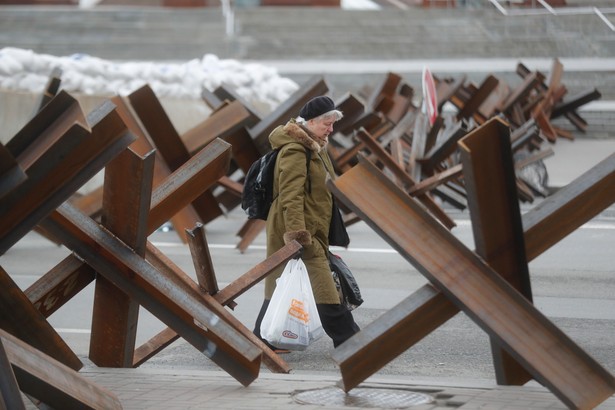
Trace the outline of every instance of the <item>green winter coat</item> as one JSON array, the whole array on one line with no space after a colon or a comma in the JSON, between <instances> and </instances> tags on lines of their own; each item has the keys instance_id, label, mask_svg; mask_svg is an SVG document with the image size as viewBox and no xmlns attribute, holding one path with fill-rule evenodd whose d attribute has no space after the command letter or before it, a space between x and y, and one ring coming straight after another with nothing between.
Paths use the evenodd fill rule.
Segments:
<instances>
[{"instance_id":1,"label":"green winter coat","mask_svg":"<svg viewBox=\"0 0 615 410\"><path fill-rule=\"evenodd\" d=\"M308 130L292 120L285 125L277 127L268 138L273 149L280 149L276 162L274 181L274 198L267 220L267 255L269 256L291 241L296 240L304 246L302 259L307 268L315 299L317 304L339 304L340 300L332 276L327 257L329 228L332 211L332 196L325 183L328 177L334 177L333 166L325 148L321 148L317 142L310 137ZM276 279L282 274L283 265L266 277L265 284L265 299L271 299L275 286ZM312 152L310 166L311 193L308 193L308 185L306 159L306 152L309 148Z\"/></svg>"}]
</instances>

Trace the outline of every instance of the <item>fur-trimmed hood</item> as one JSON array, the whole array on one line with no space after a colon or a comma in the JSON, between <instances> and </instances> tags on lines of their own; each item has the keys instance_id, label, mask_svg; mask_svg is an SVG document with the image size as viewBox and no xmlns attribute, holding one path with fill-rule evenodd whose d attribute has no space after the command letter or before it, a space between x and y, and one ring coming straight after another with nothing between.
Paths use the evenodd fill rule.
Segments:
<instances>
[{"instance_id":1,"label":"fur-trimmed hood","mask_svg":"<svg viewBox=\"0 0 615 410\"><path fill-rule=\"evenodd\" d=\"M311 136L309 132L306 128L295 122L295 120L291 120L283 126L279 126L273 130L269 137L269 141L273 150L292 142L297 142L316 153L320 152L322 148Z\"/></svg>"}]
</instances>

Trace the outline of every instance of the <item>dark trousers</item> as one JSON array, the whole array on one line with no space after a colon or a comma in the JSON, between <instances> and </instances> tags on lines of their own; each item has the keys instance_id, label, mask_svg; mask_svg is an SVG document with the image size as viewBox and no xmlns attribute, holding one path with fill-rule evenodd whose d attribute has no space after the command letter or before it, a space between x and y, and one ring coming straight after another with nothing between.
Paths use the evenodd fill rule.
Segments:
<instances>
[{"instance_id":1,"label":"dark trousers","mask_svg":"<svg viewBox=\"0 0 615 410\"><path fill-rule=\"evenodd\" d=\"M344 342L360 330L353 317L351 311L346 308L346 306L339 304L316 304L317 308L324 332L333 340L334 347L338 346ZM265 300L257 317L253 333L258 337L262 339L260 333L261 322L269 305L270 300ZM268 343L264 342L272 348L275 348Z\"/></svg>"}]
</instances>

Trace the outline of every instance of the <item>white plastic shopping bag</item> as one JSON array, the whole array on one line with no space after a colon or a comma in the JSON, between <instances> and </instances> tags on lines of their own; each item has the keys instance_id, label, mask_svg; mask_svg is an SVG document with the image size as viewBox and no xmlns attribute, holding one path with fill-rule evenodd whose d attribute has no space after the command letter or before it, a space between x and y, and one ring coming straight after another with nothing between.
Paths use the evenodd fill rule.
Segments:
<instances>
[{"instance_id":1,"label":"white plastic shopping bag","mask_svg":"<svg viewBox=\"0 0 615 410\"><path fill-rule=\"evenodd\" d=\"M291 259L287 264L282 274L276 283L276 287L269 305L261 323L261 337L277 348L292 350L305 350L310 343L321 337L324 333L317 310L306 266L301 259Z\"/></svg>"}]
</instances>

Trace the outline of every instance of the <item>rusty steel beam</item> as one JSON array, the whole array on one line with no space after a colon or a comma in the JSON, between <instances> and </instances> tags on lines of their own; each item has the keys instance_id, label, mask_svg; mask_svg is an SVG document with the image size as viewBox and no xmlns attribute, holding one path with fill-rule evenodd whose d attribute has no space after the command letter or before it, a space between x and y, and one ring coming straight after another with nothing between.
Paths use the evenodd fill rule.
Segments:
<instances>
[{"instance_id":1,"label":"rusty steel beam","mask_svg":"<svg viewBox=\"0 0 615 410\"><path fill-rule=\"evenodd\" d=\"M356 135L361 142L390 170L403 184L406 191L412 188L416 183L414 179L396 162L386 150L363 129L360 129ZM416 195L417 200L421 202L432 214L436 218L445 226L451 230L456 224L433 199L429 194L424 193Z\"/></svg>"},{"instance_id":2,"label":"rusty steel beam","mask_svg":"<svg viewBox=\"0 0 615 410\"><path fill-rule=\"evenodd\" d=\"M147 131L143 129L132 110L132 108L126 103L124 98L117 96L111 100L117 105L119 114L130 130L136 135L137 139L131 144L130 149L143 156L156 149L151 144ZM186 243L185 229L194 226L199 220L199 216L192 204L188 203L184 207L168 217L175 229L175 231L183 242ZM156 151L156 159L154 163L153 185L154 189L158 188L172 173L168 166L160 156L160 152Z\"/></svg>"},{"instance_id":3,"label":"rusty steel beam","mask_svg":"<svg viewBox=\"0 0 615 410\"><path fill-rule=\"evenodd\" d=\"M545 251L615 202L615 154L611 154L591 169L567 185L545 199L530 211L524 214L523 223L528 261L533 259Z\"/></svg>"},{"instance_id":4,"label":"rusty steel beam","mask_svg":"<svg viewBox=\"0 0 615 410\"><path fill-rule=\"evenodd\" d=\"M76 126L88 129L85 117L77 100L65 91L62 91L56 96L15 134L5 145L27 173L31 165L37 162L41 156L58 141L60 137L68 132Z\"/></svg>"},{"instance_id":5,"label":"rusty steel beam","mask_svg":"<svg viewBox=\"0 0 615 410\"><path fill-rule=\"evenodd\" d=\"M475 244L477 254L487 261L489 265L530 301L532 300L531 286L525 248L520 208L516 190L515 175L512 153L510 147L510 131L508 125L498 118L493 118L481 127L471 132L459 142L460 153Z\"/></svg>"},{"instance_id":6,"label":"rusty steel beam","mask_svg":"<svg viewBox=\"0 0 615 410\"><path fill-rule=\"evenodd\" d=\"M3 409L25 410L26 409L12 368L1 338L0 339L0 408Z\"/></svg>"},{"instance_id":7,"label":"rusty steel beam","mask_svg":"<svg viewBox=\"0 0 615 410\"><path fill-rule=\"evenodd\" d=\"M580 177L523 215L524 232L527 261L531 261L564 237L615 202L615 191L609 188L615 184L615 153ZM386 321L378 319L362 330L372 336L354 340L353 345L343 346L344 350L354 351L355 353L345 352L349 365L353 365L357 371L348 373L350 388L354 387L430 333L430 328L422 328L419 321L426 306L428 311L438 308L441 314L432 318L439 326L454 316L459 311L449 309L453 304L440 292L419 291L407 298L403 303L387 312L390 318L400 317L405 322L400 326L391 319ZM396 349L379 349L379 355L370 355L368 361L364 360L362 351L371 349L370 343L381 343L373 340L380 337L379 332L390 334L391 340L397 340ZM395 310L405 308L402 306L415 306L413 310L396 313ZM410 328L412 337L402 331ZM595 201L586 199L601 196L600 200ZM368 366L365 370L355 366ZM401 333L396 333L393 329L397 329Z\"/></svg>"},{"instance_id":8,"label":"rusty steel beam","mask_svg":"<svg viewBox=\"0 0 615 410\"><path fill-rule=\"evenodd\" d=\"M526 98L526 96L540 84L542 84L543 76L537 72L532 72L523 78L523 82L517 88L513 90L507 98L501 103L500 111L504 113L508 113L513 107L513 106L518 104L522 100Z\"/></svg>"},{"instance_id":9,"label":"rusty steel beam","mask_svg":"<svg viewBox=\"0 0 615 410\"><path fill-rule=\"evenodd\" d=\"M235 247L242 253L244 253L257 236L266 228L266 221L254 219L248 219L245 223L240 230L238 234L241 238Z\"/></svg>"},{"instance_id":10,"label":"rusty steel beam","mask_svg":"<svg viewBox=\"0 0 615 410\"><path fill-rule=\"evenodd\" d=\"M218 285L212 260L205 234L204 226L199 223L192 229L187 231L188 242L194 266L198 284L203 291L213 296L219 291Z\"/></svg>"},{"instance_id":11,"label":"rusty steel beam","mask_svg":"<svg viewBox=\"0 0 615 410\"><path fill-rule=\"evenodd\" d=\"M486 261L488 265L532 303L531 283L525 250L524 237L510 139L510 130L508 124L497 118L493 118L479 128L471 132L459 142L460 154L472 225L476 253ZM492 338L491 344L496 380L500 385L523 385L533 377L501 347L496 338Z\"/></svg>"},{"instance_id":12,"label":"rusty steel beam","mask_svg":"<svg viewBox=\"0 0 615 410\"><path fill-rule=\"evenodd\" d=\"M27 179L27 175L9 151L4 145L0 144L0 202L2 197L9 193Z\"/></svg>"},{"instance_id":13,"label":"rusty steel beam","mask_svg":"<svg viewBox=\"0 0 615 410\"><path fill-rule=\"evenodd\" d=\"M343 118L335 122L334 127L334 131L332 135L338 132L346 135L355 129L355 125L365 114L365 108L361 100L351 93L347 93L336 100L336 107L344 114Z\"/></svg>"},{"instance_id":14,"label":"rusty steel beam","mask_svg":"<svg viewBox=\"0 0 615 410\"><path fill-rule=\"evenodd\" d=\"M14 335L34 347L77 371L83 366L82 362L44 317L32 304L5 270L0 265L0 328Z\"/></svg>"},{"instance_id":15,"label":"rusty steel beam","mask_svg":"<svg viewBox=\"0 0 615 410\"><path fill-rule=\"evenodd\" d=\"M143 158L128 148L105 167L102 215L102 224L117 237L134 250L137 255L144 257L148 233L147 226L147 219L150 206L155 155L152 150ZM139 309L139 305L104 276L99 275L95 284L89 356L93 363L101 367L132 367L136 339Z\"/></svg>"},{"instance_id":16,"label":"rusty steel beam","mask_svg":"<svg viewBox=\"0 0 615 410\"><path fill-rule=\"evenodd\" d=\"M64 304L73 296L87 286L94 278L93 270L73 256L69 257L41 278L26 292L33 303L46 318ZM180 196L173 196L167 200L173 203L170 213L178 212L169 217L173 222L175 226L193 224L189 204L190 198L184 198ZM152 152L144 134L136 134L140 137L130 146L146 156ZM166 171L160 162L154 161L154 179L160 186L171 173ZM119 110L123 118L129 119L130 112L126 111L127 106L118 100L118 106L124 108ZM150 226L147 232L149 236L158 226ZM192 178L204 170L198 171L194 166ZM173 179L168 179L165 184L169 186L173 184ZM160 220L166 219L161 214ZM159 193L158 197L164 195ZM200 166L207 166L207 163Z\"/></svg>"},{"instance_id":17,"label":"rusty steel beam","mask_svg":"<svg viewBox=\"0 0 615 410\"><path fill-rule=\"evenodd\" d=\"M568 406L578 408L593 408L615 392L615 379L536 309L473 252L468 249L446 229L434 220L412 199L396 186L372 164L362 158L361 163L334 181L328 181L328 185L334 194L386 240L395 249L446 295L454 304L494 338L541 383L547 387ZM352 349L344 349L344 344L334 352L334 358L340 365L344 379L351 369L345 367L344 354L352 354ZM343 379L344 388L347 392L349 387Z\"/></svg>"},{"instance_id":18,"label":"rusty steel beam","mask_svg":"<svg viewBox=\"0 0 615 410\"><path fill-rule=\"evenodd\" d=\"M181 140L189 153L193 155L216 138L226 140L226 138L241 129L254 123L249 111L244 106L240 101L235 101L214 112L205 120L198 124L181 135Z\"/></svg>"},{"instance_id":19,"label":"rusty steel beam","mask_svg":"<svg viewBox=\"0 0 615 410\"><path fill-rule=\"evenodd\" d=\"M92 124L92 128L85 127L76 120L73 126L65 133L48 149L42 155L27 155L31 157L36 157L36 161L27 169L28 179L0 200L0 213L4 214L0 221L0 255L4 252L31 230L52 211L65 201L85 183L97 174L108 162L122 151L134 140L134 136L128 132L125 125L115 111L115 105L106 101L88 116L87 123ZM52 101L41 113L52 106Z\"/></svg>"},{"instance_id":20,"label":"rusty steel beam","mask_svg":"<svg viewBox=\"0 0 615 410\"><path fill-rule=\"evenodd\" d=\"M74 255L69 255L63 260L29 287L24 292L32 304L44 317L48 317L56 311L95 279L95 274L94 270Z\"/></svg>"},{"instance_id":21,"label":"rusty steel beam","mask_svg":"<svg viewBox=\"0 0 615 410\"><path fill-rule=\"evenodd\" d=\"M439 164L451 156L457 149L457 142L466 135L469 130L467 125L463 121L459 121L446 130L446 135L442 138L442 142L435 146L419 160L426 169L426 173L432 172L437 169Z\"/></svg>"},{"instance_id":22,"label":"rusty steel beam","mask_svg":"<svg viewBox=\"0 0 615 410\"><path fill-rule=\"evenodd\" d=\"M137 368L164 349L180 338L180 336L171 328L167 327L144 343L136 348L134 352L132 368Z\"/></svg>"},{"instance_id":23,"label":"rusty steel beam","mask_svg":"<svg viewBox=\"0 0 615 410\"><path fill-rule=\"evenodd\" d=\"M270 272L279 266L286 263L291 258L297 254L301 248L293 241L282 248L270 256L264 261L256 265L247 272L227 285L214 296L217 301L223 305L227 305L231 301L238 297L244 293L257 283L264 279Z\"/></svg>"},{"instance_id":24,"label":"rusty steel beam","mask_svg":"<svg viewBox=\"0 0 615 410\"><path fill-rule=\"evenodd\" d=\"M128 96L131 106L147 132L160 156L171 171L175 172L190 159L191 154L184 144L162 105L150 86L146 84ZM199 195L193 198L192 202L201 222L206 223L224 214L216 201L211 190L201 190Z\"/></svg>"},{"instance_id":25,"label":"rusty steel beam","mask_svg":"<svg viewBox=\"0 0 615 410\"><path fill-rule=\"evenodd\" d=\"M226 306L233 300L260 281L273 270L295 256L301 247L297 242L293 241L276 252L226 287L220 292L213 296L214 300L221 305ZM176 332L169 329L165 329L135 350L134 367L139 366L169 345L179 337ZM287 373L291 370L286 363L277 356L259 339L255 337L253 333L238 324L237 329L242 332L264 351L264 356L263 360L270 370L277 373ZM184 273L154 247L150 245L147 259L156 266L165 266L173 268L176 275L186 278L187 283L194 287L193 282L185 277ZM236 323L235 319L231 319L230 323Z\"/></svg>"},{"instance_id":26,"label":"rusty steel beam","mask_svg":"<svg viewBox=\"0 0 615 410\"><path fill-rule=\"evenodd\" d=\"M333 360L340 365L343 379L343 390L349 391L358 385L433 331L457 314L459 310L444 294L436 289L430 284L426 284L392 308L383 313L377 320L367 325L358 333L334 350L332 354Z\"/></svg>"},{"instance_id":27,"label":"rusty steel beam","mask_svg":"<svg viewBox=\"0 0 615 410\"><path fill-rule=\"evenodd\" d=\"M148 262L161 271L182 281L186 286L190 287L196 292L202 295L203 302L211 309L214 314L217 314L232 327L262 350L264 354L263 358L264 364L274 372L279 373L288 373L290 370L287 363L269 349L260 338L256 337L252 331L247 328L226 309L223 306L223 299L219 297L203 293L197 284L172 261L151 244L148 244L148 253L147 258ZM277 267L286 262L296 255L301 247L297 242L293 241L264 261L260 267L265 266L265 274L256 280L261 279ZM253 282L246 285L243 290L238 291L236 295L231 295L224 301L226 305L233 299L257 283Z\"/></svg>"},{"instance_id":28,"label":"rusty steel beam","mask_svg":"<svg viewBox=\"0 0 615 410\"><path fill-rule=\"evenodd\" d=\"M262 115L251 103L247 101L235 90L231 87L229 87L225 84L222 84L213 91L213 97L220 99L217 101L224 101L231 102L236 101L240 102L243 106L250 114L250 118L246 126L248 128L252 127L262 119ZM212 98L212 102L215 103ZM213 109L217 111L217 108ZM218 103L219 106L221 103Z\"/></svg>"},{"instance_id":29,"label":"rusty steel beam","mask_svg":"<svg viewBox=\"0 0 615 410\"><path fill-rule=\"evenodd\" d=\"M416 196L424 194L449 181L458 179L463 176L463 169L461 164L457 164L441 172L435 174L418 182L412 187L408 191L411 196Z\"/></svg>"},{"instance_id":30,"label":"rusty steel beam","mask_svg":"<svg viewBox=\"0 0 615 410\"><path fill-rule=\"evenodd\" d=\"M0 329L0 342L4 347L14 372L15 377L20 389L23 393L40 401L41 408L68 409L122 409L122 405L115 394L97 385L70 368L57 361L4 331Z\"/></svg>"},{"instance_id":31,"label":"rusty steel beam","mask_svg":"<svg viewBox=\"0 0 615 410\"><path fill-rule=\"evenodd\" d=\"M261 157L254 142L251 138L247 129L243 128L228 136L224 140L232 145L232 155L233 159L239 168L246 174L253 163Z\"/></svg>"},{"instance_id":32,"label":"rusty steel beam","mask_svg":"<svg viewBox=\"0 0 615 410\"><path fill-rule=\"evenodd\" d=\"M43 90L43 93L40 94L38 101L35 105L37 113L39 111L43 108L57 95L60 89L61 81L62 69L59 67L54 67L49 75L48 80Z\"/></svg>"},{"instance_id":33,"label":"rusty steel beam","mask_svg":"<svg viewBox=\"0 0 615 410\"><path fill-rule=\"evenodd\" d=\"M43 222L43 226L61 240L63 244L76 253L99 273L103 275L185 339L243 385L248 385L258 377L261 351L217 315L213 313L201 295L179 278L157 269L138 255L129 247L104 228L65 202Z\"/></svg>"},{"instance_id":34,"label":"rusty steel beam","mask_svg":"<svg viewBox=\"0 0 615 410\"><path fill-rule=\"evenodd\" d=\"M493 75L488 75L483 81L479 87L462 106L457 114L456 118L459 120L467 119L473 117L478 111L480 107L496 88L499 84L499 80Z\"/></svg>"},{"instance_id":35,"label":"rusty steel beam","mask_svg":"<svg viewBox=\"0 0 615 410\"><path fill-rule=\"evenodd\" d=\"M148 224L151 233L168 220L169 216L175 214L185 207L186 203L192 200L206 189L214 185L225 174L230 162L231 145L221 140L216 139L192 157L163 182L156 190L153 195Z\"/></svg>"}]
</instances>

